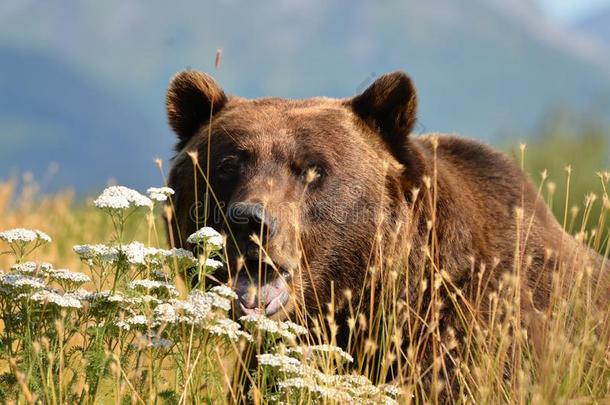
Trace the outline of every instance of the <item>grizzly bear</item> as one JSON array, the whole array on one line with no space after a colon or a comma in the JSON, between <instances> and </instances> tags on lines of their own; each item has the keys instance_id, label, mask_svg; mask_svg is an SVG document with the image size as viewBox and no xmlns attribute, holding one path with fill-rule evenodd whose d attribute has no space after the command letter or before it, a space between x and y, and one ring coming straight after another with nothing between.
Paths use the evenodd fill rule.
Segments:
<instances>
[{"instance_id":1,"label":"grizzly bear","mask_svg":"<svg viewBox=\"0 0 610 405\"><path fill-rule=\"evenodd\" d=\"M422 330L434 318L441 337L448 333L458 340L463 327L457 317L467 308L481 320L488 316L490 293L508 282L505 274L516 274L520 320L534 335L538 324L533 317L547 306L555 272L566 262L563 284L569 285L573 275L586 266L601 270L596 300L603 303L608 297L606 262L563 231L529 179L511 159L479 142L441 134L412 136L417 107L416 92L409 77L401 71L382 75L361 94L347 100L322 97L300 100L276 98L248 99L227 95L210 76L196 71L184 71L173 77L167 93L166 104L169 123L179 138L168 184L176 191L170 237L174 246L187 246L186 237L205 224L227 234L227 267L214 277L233 286L239 298L237 311L243 314L262 313L275 318L327 319L329 309L337 329L331 332L332 341L347 348L349 331L358 315L375 317L374 312L388 303L385 292L396 289L392 301L400 312L396 319L420 318ZM411 331L397 334L403 338L396 356L407 356L414 336L425 336ZM445 386L452 386L450 364L439 375ZM433 362L431 350L425 349L418 358L420 363ZM400 378L399 372L390 366L386 376ZM456 295L463 300L456 305Z\"/></svg>"}]
</instances>

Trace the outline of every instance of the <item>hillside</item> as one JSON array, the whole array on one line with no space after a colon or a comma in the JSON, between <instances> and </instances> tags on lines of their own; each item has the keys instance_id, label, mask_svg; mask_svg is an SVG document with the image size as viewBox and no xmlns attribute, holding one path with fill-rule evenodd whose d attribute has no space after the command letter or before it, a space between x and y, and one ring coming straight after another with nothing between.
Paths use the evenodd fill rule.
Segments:
<instances>
[{"instance_id":1,"label":"hillside","mask_svg":"<svg viewBox=\"0 0 610 405\"><path fill-rule=\"evenodd\" d=\"M41 178L50 165L58 164L59 171L45 187L53 188L75 186L82 192L93 192L106 180L111 179L129 184L143 184L142 179L151 178L150 183L160 176L151 159L164 143L165 138L163 117L155 123L125 97L103 88L50 56L31 54L19 50L0 49L0 58L5 75L0 76L0 126L2 130L0 154L0 177L32 170Z\"/></svg>"},{"instance_id":2,"label":"hillside","mask_svg":"<svg viewBox=\"0 0 610 405\"><path fill-rule=\"evenodd\" d=\"M115 0L91 6L64 1L58 3L19 2L0 10L0 64L3 68L0 92L0 178L14 169L34 169L38 176L51 160L60 163L60 173L50 188L73 183L81 193L98 187L110 177L139 188L161 180L151 161L156 155L169 159L173 140L165 122L162 99L170 75L188 66L212 72L215 49L224 48L221 70L214 74L229 93L250 97L269 95L300 97L319 95L347 97L364 88L374 77L386 71L400 69L411 73L418 88L421 104L418 131L451 131L490 141L513 133L525 137L549 108L564 105L584 111L596 106L610 94L610 71L604 61L582 52L561 29L545 21L530 1L468 0L457 2L446 0L391 2L385 7L362 0L348 2L292 1L203 3L191 1L173 7L164 2L136 0L126 3Z\"/></svg>"}]
</instances>

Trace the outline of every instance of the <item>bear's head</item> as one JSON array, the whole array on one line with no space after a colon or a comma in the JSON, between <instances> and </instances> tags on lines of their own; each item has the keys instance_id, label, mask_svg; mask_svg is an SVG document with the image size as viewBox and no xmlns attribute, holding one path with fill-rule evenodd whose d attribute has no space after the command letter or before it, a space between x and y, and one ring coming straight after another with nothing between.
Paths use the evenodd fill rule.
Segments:
<instances>
[{"instance_id":1,"label":"bear's head","mask_svg":"<svg viewBox=\"0 0 610 405\"><path fill-rule=\"evenodd\" d=\"M330 299L340 299L344 290L361 293L366 275L382 245L386 247L395 243L402 226L410 220L404 209L409 206L412 192L422 177L423 159L409 137L416 119L416 93L408 76L400 72L382 75L361 94L349 99L316 98L301 100L266 98L251 100L227 95L210 76L196 71L185 71L176 75L171 82L166 98L168 119L179 140L168 183L176 191L170 237L175 246L186 246L186 237L202 226L210 226L227 235L227 268L218 277L224 282L229 282L238 294L241 311L248 313L260 311L277 318L285 318L298 311L325 311Z\"/></svg>"}]
</instances>

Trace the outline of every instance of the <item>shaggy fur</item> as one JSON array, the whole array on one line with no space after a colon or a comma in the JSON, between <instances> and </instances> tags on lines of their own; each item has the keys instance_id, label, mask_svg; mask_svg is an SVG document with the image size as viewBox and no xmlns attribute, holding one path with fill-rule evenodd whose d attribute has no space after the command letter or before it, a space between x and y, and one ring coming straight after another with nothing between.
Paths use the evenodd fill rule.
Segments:
<instances>
[{"instance_id":1,"label":"shaggy fur","mask_svg":"<svg viewBox=\"0 0 610 405\"><path fill-rule=\"evenodd\" d=\"M197 221L232 234L223 212L235 202L259 202L278 223L273 235L264 239L267 254L280 268L292 273L292 296L279 317L288 317L297 309L313 313L324 312L333 292L352 290L354 301L363 301L362 313L367 313L371 294L367 274L369 267L390 258L407 283L400 298L409 306L423 296L425 302L418 308L424 317L430 299L422 288L422 279L429 278L430 263L445 271L465 297L474 297L478 283L472 269L487 268L485 286L489 291L497 287L503 273L521 270L523 298L520 302L525 325L536 330L530 314L548 305L552 273L562 261L575 270L587 265L600 269L601 258L579 244L561 228L528 179L509 158L478 142L440 134L421 136L409 135L416 120L416 93L408 76L400 72L385 74L360 95L350 99L317 98L302 100L267 98L252 100L226 96L220 87L206 74L191 71L178 74L171 82L167 98L168 121L180 138L168 185L175 189L173 232L173 245L185 247L186 236L195 231ZM242 264L240 256L249 249L250 238L229 236L229 272L223 276L227 280ZM196 184L190 152L195 151L204 174L209 166L209 184L214 193L206 213L201 204L195 219L195 201L206 201L206 180L199 173ZM448 306L441 311L441 328L460 329L453 309ZM600 280L598 299L604 303L608 296L607 269ZM342 294L335 294L337 323L345 323ZM477 307L482 318L486 316L487 301ZM340 344L345 331L341 329L338 338Z\"/></svg>"}]
</instances>

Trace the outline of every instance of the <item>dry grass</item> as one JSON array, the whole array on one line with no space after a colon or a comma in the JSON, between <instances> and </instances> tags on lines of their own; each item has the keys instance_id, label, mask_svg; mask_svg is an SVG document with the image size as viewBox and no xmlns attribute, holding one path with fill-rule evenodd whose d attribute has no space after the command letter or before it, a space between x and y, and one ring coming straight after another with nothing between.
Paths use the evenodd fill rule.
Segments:
<instances>
[{"instance_id":1,"label":"dry grass","mask_svg":"<svg viewBox=\"0 0 610 405\"><path fill-rule=\"evenodd\" d=\"M489 316L484 319L475 311L472 298L467 299L443 270L436 268L430 251L422 269L421 279L431 281L420 289L422 296L411 303L405 302L398 286L407 284L402 269L388 266L386 261L371 266L369 282L375 286L381 276L383 288L369 299L376 304L370 312L362 313L359 302L352 302L353 291L336 291L336 299L346 299L350 310L349 333L349 350L354 356L353 366L346 366L330 355L317 365L322 372L329 374L357 373L365 376L374 383L382 383L396 370L406 377L401 381L399 403L436 403L446 401L454 403L508 404L610 403L610 359L608 327L609 308L599 308L591 297L596 287L595 269L582 269L567 290L563 282L567 268L559 268L555 275L551 306L529 321L537 323L540 333L534 336L524 327L523 316L518 309L523 296L520 268L503 278L500 288L489 297L482 285L474 302L488 302ZM236 398L265 403L272 399L300 403L314 403L314 397L297 390L277 396L277 383L286 380L287 375L259 365L255 372L239 366L245 350L259 354L278 349L276 340L258 336L255 345L247 349L241 344L219 348L203 341L194 341L192 335L182 334L180 354L188 354L185 365L186 381L170 371L176 365L170 357L160 362L164 375L163 389L182 384L175 392L179 396L160 396L161 390L153 379L140 371L120 368L120 362L113 363L111 377L105 384L107 402L158 403L221 402ZM78 271L89 272L72 250L73 245L106 241L114 229L108 217L88 204L75 203L72 191L49 196L39 196L33 183L22 184L20 193L15 182L0 184L0 230L18 227L40 229L51 234L55 242L39 250L36 259ZM334 303L330 303L329 312L296 316L314 332L300 343L335 343ZM164 246L163 231L143 215L130 220L127 238L147 241L149 245ZM447 306L455 307L462 333L442 327L441 310ZM448 396L444 381L450 368L455 371L460 388ZM583 234L582 238L607 255L608 239ZM608 209L608 193L597 201L604 205L599 218L586 218L604 228ZM15 400L21 403L33 401L30 387L20 381L20 389ZM429 294L429 311L423 316L416 308L423 307L423 294ZM7 269L13 263L9 256L0 256L0 268ZM481 281L490 269L472 268ZM585 227L576 227L566 212L565 225L584 231ZM242 389L247 381L252 390L249 394ZM412 343L405 351L402 344L406 339ZM323 403L343 402L329 397ZM144 360L140 365L144 371L149 363ZM529 218L516 218L525 225ZM425 355L432 353L432 358L424 362ZM228 359L238 367L227 365Z\"/></svg>"}]
</instances>

